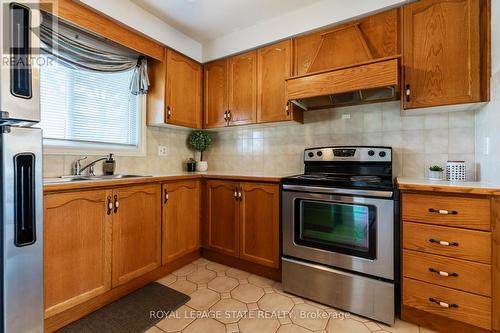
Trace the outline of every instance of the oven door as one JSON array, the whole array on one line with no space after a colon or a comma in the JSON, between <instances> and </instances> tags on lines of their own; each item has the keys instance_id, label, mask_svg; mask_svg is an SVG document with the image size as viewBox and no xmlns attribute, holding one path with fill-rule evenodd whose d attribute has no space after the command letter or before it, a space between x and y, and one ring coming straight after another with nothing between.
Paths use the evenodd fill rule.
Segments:
<instances>
[{"instance_id":1,"label":"oven door","mask_svg":"<svg viewBox=\"0 0 500 333\"><path fill-rule=\"evenodd\" d=\"M317 263L393 280L394 272L394 205L392 198L382 198L363 196L358 194L352 195L289 191L285 185L282 193L283 255L303 259Z\"/></svg>"}]
</instances>

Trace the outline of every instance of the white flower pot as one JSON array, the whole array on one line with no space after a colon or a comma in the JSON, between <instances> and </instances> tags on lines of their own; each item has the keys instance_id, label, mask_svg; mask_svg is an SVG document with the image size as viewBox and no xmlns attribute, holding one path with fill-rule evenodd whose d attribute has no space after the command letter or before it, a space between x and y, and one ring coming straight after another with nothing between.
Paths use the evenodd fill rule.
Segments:
<instances>
[{"instance_id":1,"label":"white flower pot","mask_svg":"<svg viewBox=\"0 0 500 333\"><path fill-rule=\"evenodd\" d=\"M443 180L443 171L433 171L429 170L429 179L432 180Z\"/></svg>"},{"instance_id":2,"label":"white flower pot","mask_svg":"<svg viewBox=\"0 0 500 333\"><path fill-rule=\"evenodd\" d=\"M198 161L196 165L196 171L200 172L204 172L208 170L208 163L205 161Z\"/></svg>"}]
</instances>

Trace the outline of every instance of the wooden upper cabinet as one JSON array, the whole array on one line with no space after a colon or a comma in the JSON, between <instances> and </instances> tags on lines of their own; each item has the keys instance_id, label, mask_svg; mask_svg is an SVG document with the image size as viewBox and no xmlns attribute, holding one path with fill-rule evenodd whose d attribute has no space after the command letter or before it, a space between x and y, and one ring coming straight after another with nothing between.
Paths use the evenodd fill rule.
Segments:
<instances>
[{"instance_id":1,"label":"wooden upper cabinet","mask_svg":"<svg viewBox=\"0 0 500 333\"><path fill-rule=\"evenodd\" d=\"M228 59L228 101L229 123L233 125L251 124L256 122L257 112L257 51L252 51L235 56Z\"/></svg>"},{"instance_id":2,"label":"wooden upper cabinet","mask_svg":"<svg viewBox=\"0 0 500 333\"><path fill-rule=\"evenodd\" d=\"M148 125L157 126L163 126L169 124L193 128L201 128L202 75L202 66L190 59L169 49L165 51L165 57L164 61L157 61L150 59L148 63L149 70L150 88L147 95L147 121Z\"/></svg>"},{"instance_id":3,"label":"wooden upper cabinet","mask_svg":"<svg viewBox=\"0 0 500 333\"><path fill-rule=\"evenodd\" d=\"M111 289L111 230L112 216L107 207L108 202L111 198L111 192L104 190L84 191L74 193L58 193L45 195L44 200L44 273L45 317L49 317L92 298Z\"/></svg>"},{"instance_id":4,"label":"wooden upper cabinet","mask_svg":"<svg viewBox=\"0 0 500 333\"><path fill-rule=\"evenodd\" d=\"M329 29L298 37L293 39L294 76L302 75L315 72L329 70L336 68L349 67L358 64L384 58L401 56L400 9L397 8Z\"/></svg>"},{"instance_id":5,"label":"wooden upper cabinet","mask_svg":"<svg viewBox=\"0 0 500 333\"><path fill-rule=\"evenodd\" d=\"M257 120L258 123L292 120L292 116L300 116L300 111L296 111L297 114L293 115L292 105L287 105L285 93L285 80L291 76L291 39L256 50L257 52Z\"/></svg>"},{"instance_id":6,"label":"wooden upper cabinet","mask_svg":"<svg viewBox=\"0 0 500 333\"><path fill-rule=\"evenodd\" d=\"M275 184L256 183L246 182L240 184L241 197L240 208L240 258L263 265L279 269L279 186Z\"/></svg>"},{"instance_id":7,"label":"wooden upper cabinet","mask_svg":"<svg viewBox=\"0 0 500 333\"><path fill-rule=\"evenodd\" d=\"M187 180L168 183L163 185L163 191L162 195L163 203L162 234L162 265L170 262L182 256L198 249L200 245L200 186L198 180Z\"/></svg>"},{"instance_id":8,"label":"wooden upper cabinet","mask_svg":"<svg viewBox=\"0 0 500 333\"><path fill-rule=\"evenodd\" d=\"M227 59L223 59L218 61L212 62L204 65L204 88L203 127L206 128L222 127L226 125L225 113L228 109L227 90Z\"/></svg>"},{"instance_id":9,"label":"wooden upper cabinet","mask_svg":"<svg viewBox=\"0 0 500 333\"><path fill-rule=\"evenodd\" d=\"M160 266L161 261L161 185L148 185L132 186L115 190L112 195L115 207L113 215L113 256L112 285L116 286L127 282Z\"/></svg>"},{"instance_id":10,"label":"wooden upper cabinet","mask_svg":"<svg viewBox=\"0 0 500 333\"><path fill-rule=\"evenodd\" d=\"M407 109L476 102L488 99L489 81L488 66L485 62L489 56L489 42L487 37L489 28L487 9L490 1L472 0L421 0L404 7L404 86L406 93L403 97L403 107Z\"/></svg>"},{"instance_id":11,"label":"wooden upper cabinet","mask_svg":"<svg viewBox=\"0 0 500 333\"><path fill-rule=\"evenodd\" d=\"M206 184L206 216L207 228L205 244L208 248L228 255L237 257L239 254L239 213L236 195L239 182L226 181L210 180Z\"/></svg>"},{"instance_id":12,"label":"wooden upper cabinet","mask_svg":"<svg viewBox=\"0 0 500 333\"><path fill-rule=\"evenodd\" d=\"M166 116L166 123L177 125L193 128L201 128L201 100L202 72L202 66L186 57L169 49L166 53L167 64L166 73L166 105L167 109Z\"/></svg>"}]
</instances>

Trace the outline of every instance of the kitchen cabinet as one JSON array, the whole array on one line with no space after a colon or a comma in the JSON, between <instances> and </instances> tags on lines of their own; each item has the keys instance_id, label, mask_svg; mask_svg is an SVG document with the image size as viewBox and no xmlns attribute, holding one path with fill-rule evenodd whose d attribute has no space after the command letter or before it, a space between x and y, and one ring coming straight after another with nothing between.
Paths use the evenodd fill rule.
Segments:
<instances>
[{"instance_id":1,"label":"kitchen cabinet","mask_svg":"<svg viewBox=\"0 0 500 333\"><path fill-rule=\"evenodd\" d=\"M226 117L228 108L227 93L227 59L223 59L218 61L212 62L204 65L204 124L204 128L222 127L227 125Z\"/></svg>"},{"instance_id":2,"label":"kitchen cabinet","mask_svg":"<svg viewBox=\"0 0 500 333\"><path fill-rule=\"evenodd\" d=\"M230 125L238 125L251 124L256 122L257 102L257 51L252 51L229 58L228 63L228 117Z\"/></svg>"},{"instance_id":3,"label":"kitchen cabinet","mask_svg":"<svg viewBox=\"0 0 500 333\"><path fill-rule=\"evenodd\" d=\"M293 105L288 105L285 94L285 80L291 76L291 55L292 47L291 40L285 40L285 41L264 47L257 50L257 122L260 123L294 120L301 122L303 121L302 111L293 109Z\"/></svg>"},{"instance_id":4,"label":"kitchen cabinet","mask_svg":"<svg viewBox=\"0 0 500 333\"><path fill-rule=\"evenodd\" d=\"M160 266L161 262L161 186L154 184L152 185L140 185L116 189L113 193L114 210L113 215L113 234L112 241L113 245L112 262L112 283L113 287L127 282Z\"/></svg>"},{"instance_id":5,"label":"kitchen cabinet","mask_svg":"<svg viewBox=\"0 0 500 333\"><path fill-rule=\"evenodd\" d=\"M112 211L108 206L112 201L112 192L108 190L92 190L73 193L59 193L44 195L44 275L45 317L51 316L103 293L111 289L111 245Z\"/></svg>"},{"instance_id":6,"label":"kitchen cabinet","mask_svg":"<svg viewBox=\"0 0 500 333\"><path fill-rule=\"evenodd\" d=\"M207 239L205 243L208 248L221 253L273 268L279 268L279 186L275 184L252 182L242 182L209 180L206 187L207 197Z\"/></svg>"},{"instance_id":7,"label":"kitchen cabinet","mask_svg":"<svg viewBox=\"0 0 500 333\"><path fill-rule=\"evenodd\" d=\"M404 36L403 59L404 66L403 77L405 92L403 99L403 109L408 109L478 102L489 100L489 62L490 54L489 37L490 23L489 10L490 2L486 0L422 0L404 6Z\"/></svg>"},{"instance_id":8,"label":"kitchen cabinet","mask_svg":"<svg viewBox=\"0 0 500 333\"><path fill-rule=\"evenodd\" d=\"M162 263L163 265L198 249L200 245L200 187L198 179L181 181L170 182L163 185L162 236Z\"/></svg>"},{"instance_id":9,"label":"kitchen cabinet","mask_svg":"<svg viewBox=\"0 0 500 333\"><path fill-rule=\"evenodd\" d=\"M168 48L165 52L165 58L163 62L151 60L149 63L149 73L151 86L147 96L147 111L148 124L154 126L163 126L167 124L182 126L192 128L201 128L202 74L202 66L190 59Z\"/></svg>"}]
</instances>

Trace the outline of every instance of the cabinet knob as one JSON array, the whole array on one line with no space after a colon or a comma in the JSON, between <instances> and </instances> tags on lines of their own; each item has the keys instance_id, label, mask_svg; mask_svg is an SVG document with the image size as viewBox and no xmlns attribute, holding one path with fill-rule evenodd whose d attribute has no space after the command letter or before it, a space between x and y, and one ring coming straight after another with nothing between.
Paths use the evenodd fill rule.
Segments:
<instances>
[{"instance_id":1,"label":"cabinet knob","mask_svg":"<svg viewBox=\"0 0 500 333\"><path fill-rule=\"evenodd\" d=\"M169 198L168 190L166 188L164 191L164 204L166 204Z\"/></svg>"},{"instance_id":2,"label":"cabinet knob","mask_svg":"<svg viewBox=\"0 0 500 333\"><path fill-rule=\"evenodd\" d=\"M117 212L119 208L119 204L118 195L115 195L114 198L114 213L118 213Z\"/></svg>"},{"instance_id":3,"label":"cabinet knob","mask_svg":"<svg viewBox=\"0 0 500 333\"><path fill-rule=\"evenodd\" d=\"M111 196L108 196L107 201L107 215L110 215L111 214L113 209L113 205Z\"/></svg>"},{"instance_id":4,"label":"cabinet knob","mask_svg":"<svg viewBox=\"0 0 500 333\"><path fill-rule=\"evenodd\" d=\"M167 108L167 119L171 119L172 115L172 111L169 105Z\"/></svg>"},{"instance_id":5,"label":"cabinet knob","mask_svg":"<svg viewBox=\"0 0 500 333\"><path fill-rule=\"evenodd\" d=\"M429 238L429 242L436 244L438 244L444 246L458 246L460 245L456 242L451 242L440 240L435 239L431 238L430 240Z\"/></svg>"},{"instance_id":6,"label":"cabinet knob","mask_svg":"<svg viewBox=\"0 0 500 333\"><path fill-rule=\"evenodd\" d=\"M453 211L438 209L430 208L427 210L431 213L439 214L444 215L458 215L458 213L457 211Z\"/></svg>"},{"instance_id":7,"label":"cabinet knob","mask_svg":"<svg viewBox=\"0 0 500 333\"><path fill-rule=\"evenodd\" d=\"M406 88L405 86L406 90L405 92L406 98L406 102L410 102L411 92L410 84L406 84Z\"/></svg>"},{"instance_id":8,"label":"cabinet knob","mask_svg":"<svg viewBox=\"0 0 500 333\"><path fill-rule=\"evenodd\" d=\"M458 274L456 273L450 273L443 271L437 270L433 268L429 268L429 271L433 273L435 273L441 276L448 277L458 277Z\"/></svg>"},{"instance_id":9,"label":"cabinet knob","mask_svg":"<svg viewBox=\"0 0 500 333\"><path fill-rule=\"evenodd\" d=\"M442 307L447 308L457 308L460 307L456 304L452 304L440 301L434 298L429 298L429 301L433 303L437 304Z\"/></svg>"},{"instance_id":10,"label":"cabinet knob","mask_svg":"<svg viewBox=\"0 0 500 333\"><path fill-rule=\"evenodd\" d=\"M289 110L290 106L290 102L288 100L285 106L285 112L288 117L290 114L290 108Z\"/></svg>"}]
</instances>

